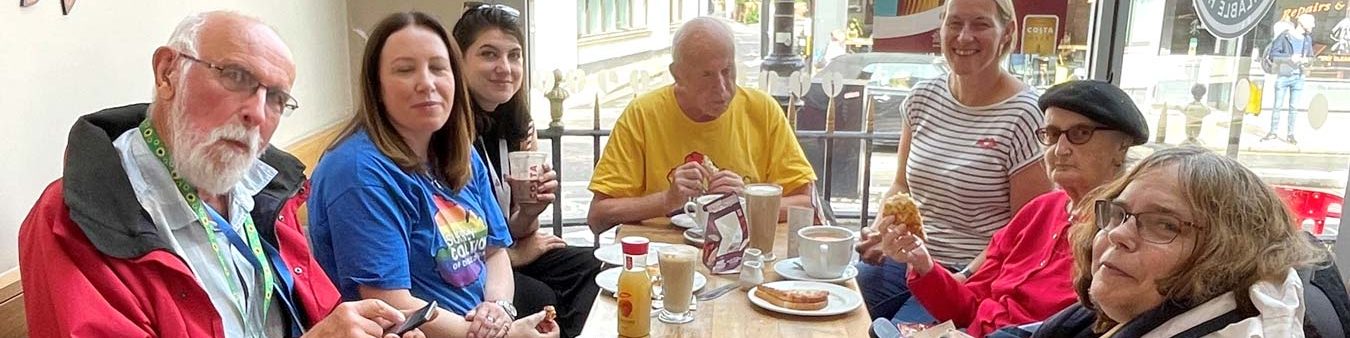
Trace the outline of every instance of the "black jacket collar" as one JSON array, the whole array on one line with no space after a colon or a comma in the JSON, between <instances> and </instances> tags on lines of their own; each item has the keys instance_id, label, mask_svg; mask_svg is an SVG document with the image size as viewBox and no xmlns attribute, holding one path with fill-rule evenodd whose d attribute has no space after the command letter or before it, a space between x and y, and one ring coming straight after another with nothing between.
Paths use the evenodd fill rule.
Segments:
<instances>
[{"instance_id":1,"label":"black jacket collar","mask_svg":"<svg viewBox=\"0 0 1350 338\"><path fill-rule=\"evenodd\" d=\"M166 249L168 241L161 237L150 217L140 206L112 141L127 131L136 128L145 118L148 104L135 104L127 106L107 109L80 117L72 127L68 140L63 173L63 196L71 217L97 249L105 255L126 259L139 257L153 250ZM270 146L260 158L279 172L259 194L254 196L255 206L251 214L264 240L277 246L274 223L284 202L301 188L304 178L304 165L290 154Z\"/></svg>"}]
</instances>

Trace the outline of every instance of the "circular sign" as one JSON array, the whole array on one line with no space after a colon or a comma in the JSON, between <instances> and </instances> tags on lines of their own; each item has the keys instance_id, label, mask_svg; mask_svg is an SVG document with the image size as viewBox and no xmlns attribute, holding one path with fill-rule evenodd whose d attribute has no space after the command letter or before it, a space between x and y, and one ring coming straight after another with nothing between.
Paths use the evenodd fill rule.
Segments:
<instances>
[{"instance_id":1,"label":"circular sign","mask_svg":"<svg viewBox=\"0 0 1350 338\"><path fill-rule=\"evenodd\" d=\"M1243 111L1247 108L1251 94L1250 89L1250 83L1248 79L1244 78L1240 78L1236 83L1233 90L1232 103L1237 110Z\"/></svg>"},{"instance_id":2,"label":"circular sign","mask_svg":"<svg viewBox=\"0 0 1350 338\"><path fill-rule=\"evenodd\" d=\"M1257 25L1274 3L1274 0L1230 0L1224 1L1202 0L1193 0L1193 6L1197 11L1202 22L1209 32L1217 37L1227 39L1235 39L1245 34Z\"/></svg>"},{"instance_id":3,"label":"circular sign","mask_svg":"<svg viewBox=\"0 0 1350 338\"><path fill-rule=\"evenodd\" d=\"M1322 94L1320 93L1313 97L1309 104L1307 117L1310 125L1314 130L1320 129L1325 123L1327 119L1328 107L1329 104L1327 98Z\"/></svg>"}]
</instances>

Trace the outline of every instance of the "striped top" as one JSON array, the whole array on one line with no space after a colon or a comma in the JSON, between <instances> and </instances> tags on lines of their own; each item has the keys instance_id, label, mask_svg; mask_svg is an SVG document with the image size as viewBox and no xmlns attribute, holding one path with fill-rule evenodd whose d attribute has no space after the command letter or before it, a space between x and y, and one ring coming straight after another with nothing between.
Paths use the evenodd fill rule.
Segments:
<instances>
[{"instance_id":1,"label":"striped top","mask_svg":"<svg viewBox=\"0 0 1350 338\"><path fill-rule=\"evenodd\" d=\"M937 261L951 267L962 267L976 257L987 245L995 232L1005 226L1014 214L1010 204L1010 179L1013 174L1041 159L1043 152L1033 133L1043 124L1044 118L1037 104L1038 94L1029 88L999 103L981 107L968 107L956 101L946 78L921 83L914 88L913 94L904 105L907 121L913 133L906 170L911 196L921 204L920 210L924 217L930 255Z\"/></svg>"}]
</instances>

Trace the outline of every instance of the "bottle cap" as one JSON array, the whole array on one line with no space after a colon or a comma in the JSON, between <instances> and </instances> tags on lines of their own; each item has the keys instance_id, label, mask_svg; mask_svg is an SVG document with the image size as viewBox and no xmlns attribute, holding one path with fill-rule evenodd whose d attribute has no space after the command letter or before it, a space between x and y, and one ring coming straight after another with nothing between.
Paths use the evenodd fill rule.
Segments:
<instances>
[{"instance_id":1,"label":"bottle cap","mask_svg":"<svg viewBox=\"0 0 1350 338\"><path fill-rule=\"evenodd\" d=\"M623 253L627 255L646 255L648 252L648 247L650 242L648 238L637 236L629 236L621 239Z\"/></svg>"}]
</instances>

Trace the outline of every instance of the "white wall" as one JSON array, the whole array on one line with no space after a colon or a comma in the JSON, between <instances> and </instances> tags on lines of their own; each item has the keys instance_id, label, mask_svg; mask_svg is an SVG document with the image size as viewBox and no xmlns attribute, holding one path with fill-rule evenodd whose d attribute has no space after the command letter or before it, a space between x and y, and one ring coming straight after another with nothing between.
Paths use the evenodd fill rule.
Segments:
<instances>
[{"instance_id":1,"label":"white wall","mask_svg":"<svg viewBox=\"0 0 1350 338\"><path fill-rule=\"evenodd\" d=\"M351 106L346 2L339 0L191 0L105 0L77 2L70 16L62 16L59 0L46 0L25 9L10 1L0 5L0 83L0 163L0 241L0 273L17 266L17 230L43 188L60 175L67 131L77 117L103 108L148 101L152 89L150 57L154 49L164 43L182 17L195 12L227 8L258 17L276 28L292 50L299 71L293 92L302 108L283 120L271 142L284 147L347 116Z\"/></svg>"}]
</instances>

